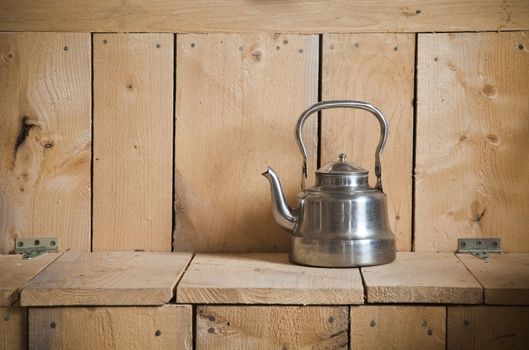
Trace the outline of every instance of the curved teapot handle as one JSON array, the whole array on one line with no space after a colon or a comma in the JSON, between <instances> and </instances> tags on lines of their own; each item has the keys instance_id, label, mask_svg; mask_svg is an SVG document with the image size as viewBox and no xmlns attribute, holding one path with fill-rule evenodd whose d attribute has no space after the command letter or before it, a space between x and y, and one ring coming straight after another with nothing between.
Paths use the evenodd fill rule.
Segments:
<instances>
[{"instance_id":1,"label":"curved teapot handle","mask_svg":"<svg viewBox=\"0 0 529 350\"><path fill-rule=\"evenodd\" d=\"M376 188L382 191L381 168L380 155L383 149L387 139L388 129L387 121L381 111L367 102L348 100L336 100L332 101L328 101L318 102L302 113L298 121L296 128L296 134L297 142L301 150L303 156L302 179L302 189L305 190L305 181L307 178L307 151L302 139L302 132L303 124L310 115L321 110L333 108L353 108L362 109L370 112L378 119L380 126L380 139L375 152L375 174L377 178Z\"/></svg>"}]
</instances>

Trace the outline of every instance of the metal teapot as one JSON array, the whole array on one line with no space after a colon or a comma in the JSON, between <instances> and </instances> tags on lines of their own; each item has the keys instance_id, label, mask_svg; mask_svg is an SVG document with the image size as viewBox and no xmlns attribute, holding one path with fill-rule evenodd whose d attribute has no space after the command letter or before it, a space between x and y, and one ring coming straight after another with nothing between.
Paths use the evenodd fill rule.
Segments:
<instances>
[{"instance_id":1,"label":"metal teapot","mask_svg":"<svg viewBox=\"0 0 529 350\"><path fill-rule=\"evenodd\" d=\"M303 265L327 267L349 267L378 265L392 262L395 258L395 238L389 225L386 196L382 189L380 156L387 138L387 122L380 110L368 103L348 100L318 102L301 114L296 127L296 137L303 156L302 177L302 191L297 197L299 204L298 209L291 209L285 200L279 179L275 172L270 168L262 174L270 181L273 217L278 225L290 232L290 244L289 257L292 262ZM303 124L311 114L328 108L357 108L371 112L380 123L380 139L375 152L375 173L377 180L376 187L370 187L368 181L368 170L346 162L346 154L339 154L339 161L328 163L316 171L316 184L312 187L306 188L305 184L307 177L307 151L302 139Z\"/></svg>"}]
</instances>

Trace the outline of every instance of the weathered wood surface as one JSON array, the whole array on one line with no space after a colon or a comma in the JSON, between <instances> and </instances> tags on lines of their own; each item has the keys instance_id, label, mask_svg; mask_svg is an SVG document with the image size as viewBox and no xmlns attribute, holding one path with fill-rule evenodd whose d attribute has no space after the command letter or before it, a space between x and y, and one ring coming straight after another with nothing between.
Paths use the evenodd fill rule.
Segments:
<instances>
[{"instance_id":1,"label":"weathered wood surface","mask_svg":"<svg viewBox=\"0 0 529 350\"><path fill-rule=\"evenodd\" d=\"M527 238L529 222L529 126L527 112L529 108L529 41L526 33L480 33L420 34L418 42L416 162L415 251L455 251L458 237L501 237L505 252L529 252L529 242Z\"/></svg>"},{"instance_id":2,"label":"weathered wood surface","mask_svg":"<svg viewBox=\"0 0 529 350\"><path fill-rule=\"evenodd\" d=\"M524 0L471 0L462 2L455 0L437 0L433 1L409 0L387 1L380 0L370 1L361 0L345 1L333 0L329 1L321 0L308 2L300 0L278 2L269 0L259 2L239 0L228 1L214 0L184 0L172 1L156 0L146 3L140 0L130 0L126 2L115 0L94 0L89 2L78 0L46 0L36 3L30 0L5 0L0 3L0 30L19 31L94 31L126 32L165 31L174 32L254 32L258 31L313 32L420 32L447 31L491 31L529 29L529 4Z\"/></svg>"},{"instance_id":3,"label":"weathered wood surface","mask_svg":"<svg viewBox=\"0 0 529 350\"><path fill-rule=\"evenodd\" d=\"M215 304L326 304L363 304L363 289L361 277L358 268L342 269L314 268L289 264L287 254L277 253L263 254L203 255L196 255L177 287L177 303Z\"/></svg>"},{"instance_id":4,"label":"weathered wood surface","mask_svg":"<svg viewBox=\"0 0 529 350\"><path fill-rule=\"evenodd\" d=\"M412 166L414 74L415 36L410 34L331 34L323 36L322 100L349 99L369 102L383 111L388 121L389 127L388 141L382 155L382 170L384 188L388 201L390 224L397 239L397 249L404 251L411 251ZM347 153L348 161L357 164L370 171L370 184L375 186L374 156L380 133L378 120L368 112L341 108L322 112L321 131L321 165L338 160L338 154Z\"/></svg>"},{"instance_id":5,"label":"weathered wood surface","mask_svg":"<svg viewBox=\"0 0 529 350\"><path fill-rule=\"evenodd\" d=\"M484 290L484 300L485 304L515 305L529 305L529 254L511 254L491 255L489 259L485 260L480 259L468 254L459 254L458 257L483 286Z\"/></svg>"},{"instance_id":6,"label":"weathered wood surface","mask_svg":"<svg viewBox=\"0 0 529 350\"><path fill-rule=\"evenodd\" d=\"M240 306L199 306L197 311L196 328L196 349L206 349L210 350L221 349L348 349L348 312L347 307L296 307Z\"/></svg>"},{"instance_id":7,"label":"weathered wood surface","mask_svg":"<svg viewBox=\"0 0 529 350\"><path fill-rule=\"evenodd\" d=\"M60 238L61 247L82 250L90 250L90 166L91 144L91 105L90 34L44 33L0 33L0 159L0 253L5 254L14 251L15 239L19 237L43 237L56 236Z\"/></svg>"},{"instance_id":8,"label":"weathered wood surface","mask_svg":"<svg viewBox=\"0 0 529 350\"><path fill-rule=\"evenodd\" d=\"M371 305L367 306L351 307L350 315L351 329L351 350L362 349L406 349L410 350L415 349L445 349L446 323L446 307L442 306L436 307L414 306L392 306L388 305L380 306Z\"/></svg>"},{"instance_id":9,"label":"weathered wood surface","mask_svg":"<svg viewBox=\"0 0 529 350\"><path fill-rule=\"evenodd\" d=\"M529 343L529 307L504 307L482 306L474 306L472 307L448 307L447 316L447 348L451 350L465 350L469 349L492 350L526 350Z\"/></svg>"},{"instance_id":10,"label":"weathered wood surface","mask_svg":"<svg viewBox=\"0 0 529 350\"><path fill-rule=\"evenodd\" d=\"M114 252L84 253L69 251L58 259L48 268L31 281L21 292L21 306L28 306L93 305L159 305L169 302L174 296L174 290L177 283L193 255L186 253Z\"/></svg>"},{"instance_id":11,"label":"weathered wood surface","mask_svg":"<svg viewBox=\"0 0 529 350\"><path fill-rule=\"evenodd\" d=\"M125 349L129 350L156 349L192 349L192 311L191 306L177 305L166 305L159 307L70 307L48 308L31 308L29 312L29 349L35 349Z\"/></svg>"},{"instance_id":12,"label":"weathered wood surface","mask_svg":"<svg viewBox=\"0 0 529 350\"><path fill-rule=\"evenodd\" d=\"M24 260L21 255L0 255L0 306L9 306L14 304L19 298L19 292L22 287L57 258L60 254L46 254L30 260Z\"/></svg>"},{"instance_id":13,"label":"weathered wood surface","mask_svg":"<svg viewBox=\"0 0 529 350\"><path fill-rule=\"evenodd\" d=\"M23 350L27 349L27 309L18 307L0 307L0 349L13 350Z\"/></svg>"},{"instance_id":14,"label":"weathered wood surface","mask_svg":"<svg viewBox=\"0 0 529 350\"><path fill-rule=\"evenodd\" d=\"M170 34L98 34L93 36L94 56L94 166L93 189L93 251L123 250L170 251L172 232L172 203L173 101L173 81L174 37Z\"/></svg>"},{"instance_id":15,"label":"weathered wood surface","mask_svg":"<svg viewBox=\"0 0 529 350\"><path fill-rule=\"evenodd\" d=\"M288 235L275 224L272 218L270 192L267 180L260 175L270 165L279 173L287 196L292 206L297 206L295 196L300 189L301 157L293 132L300 113L317 100L318 60L318 36L308 35L256 34L232 35L221 34L213 35L187 34L177 36L175 171L175 219L174 250L181 251L234 253L238 252L286 250L288 246ZM310 173L316 164L317 119L306 124L307 145L312 158Z\"/></svg>"},{"instance_id":16,"label":"weathered wood surface","mask_svg":"<svg viewBox=\"0 0 529 350\"><path fill-rule=\"evenodd\" d=\"M455 255L450 253L397 253L397 260L391 264L361 268L365 284L368 303L425 303L448 304L477 304L483 302L482 287L478 282Z\"/></svg>"}]
</instances>

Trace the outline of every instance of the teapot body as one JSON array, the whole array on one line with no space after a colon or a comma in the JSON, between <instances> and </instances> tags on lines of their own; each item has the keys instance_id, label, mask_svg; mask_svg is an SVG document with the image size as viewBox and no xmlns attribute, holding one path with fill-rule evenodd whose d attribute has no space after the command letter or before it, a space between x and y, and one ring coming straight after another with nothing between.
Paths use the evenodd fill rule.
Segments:
<instances>
[{"instance_id":1,"label":"teapot body","mask_svg":"<svg viewBox=\"0 0 529 350\"><path fill-rule=\"evenodd\" d=\"M289 255L291 261L302 265L332 267L348 267L378 265L392 262L395 258L395 238L391 230L388 217L386 195L377 189L371 188L366 188L361 190L343 191L326 191L309 189L299 194L298 223L291 234Z\"/></svg>"}]
</instances>

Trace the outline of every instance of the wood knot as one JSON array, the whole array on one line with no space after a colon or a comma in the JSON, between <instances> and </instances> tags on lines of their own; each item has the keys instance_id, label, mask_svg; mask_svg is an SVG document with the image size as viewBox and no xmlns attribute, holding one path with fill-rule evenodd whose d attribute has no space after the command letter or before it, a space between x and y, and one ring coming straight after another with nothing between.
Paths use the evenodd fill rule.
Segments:
<instances>
[{"instance_id":1,"label":"wood knot","mask_svg":"<svg viewBox=\"0 0 529 350\"><path fill-rule=\"evenodd\" d=\"M481 91L485 96L490 97L494 97L496 94L496 90L493 86L489 84L485 84L481 90Z\"/></svg>"},{"instance_id":2,"label":"wood knot","mask_svg":"<svg viewBox=\"0 0 529 350\"><path fill-rule=\"evenodd\" d=\"M255 60L253 61L259 62L262 58L262 52L258 50L255 51L251 53L253 54L251 54L253 59Z\"/></svg>"},{"instance_id":3,"label":"wood knot","mask_svg":"<svg viewBox=\"0 0 529 350\"><path fill-rule=\"evenodd\" d=\"M492 134L488 134L487 136L487 140L491 143L494 144L498 144L499 139L498 138L496 135Z\"/></svg>"}]
</instances>

